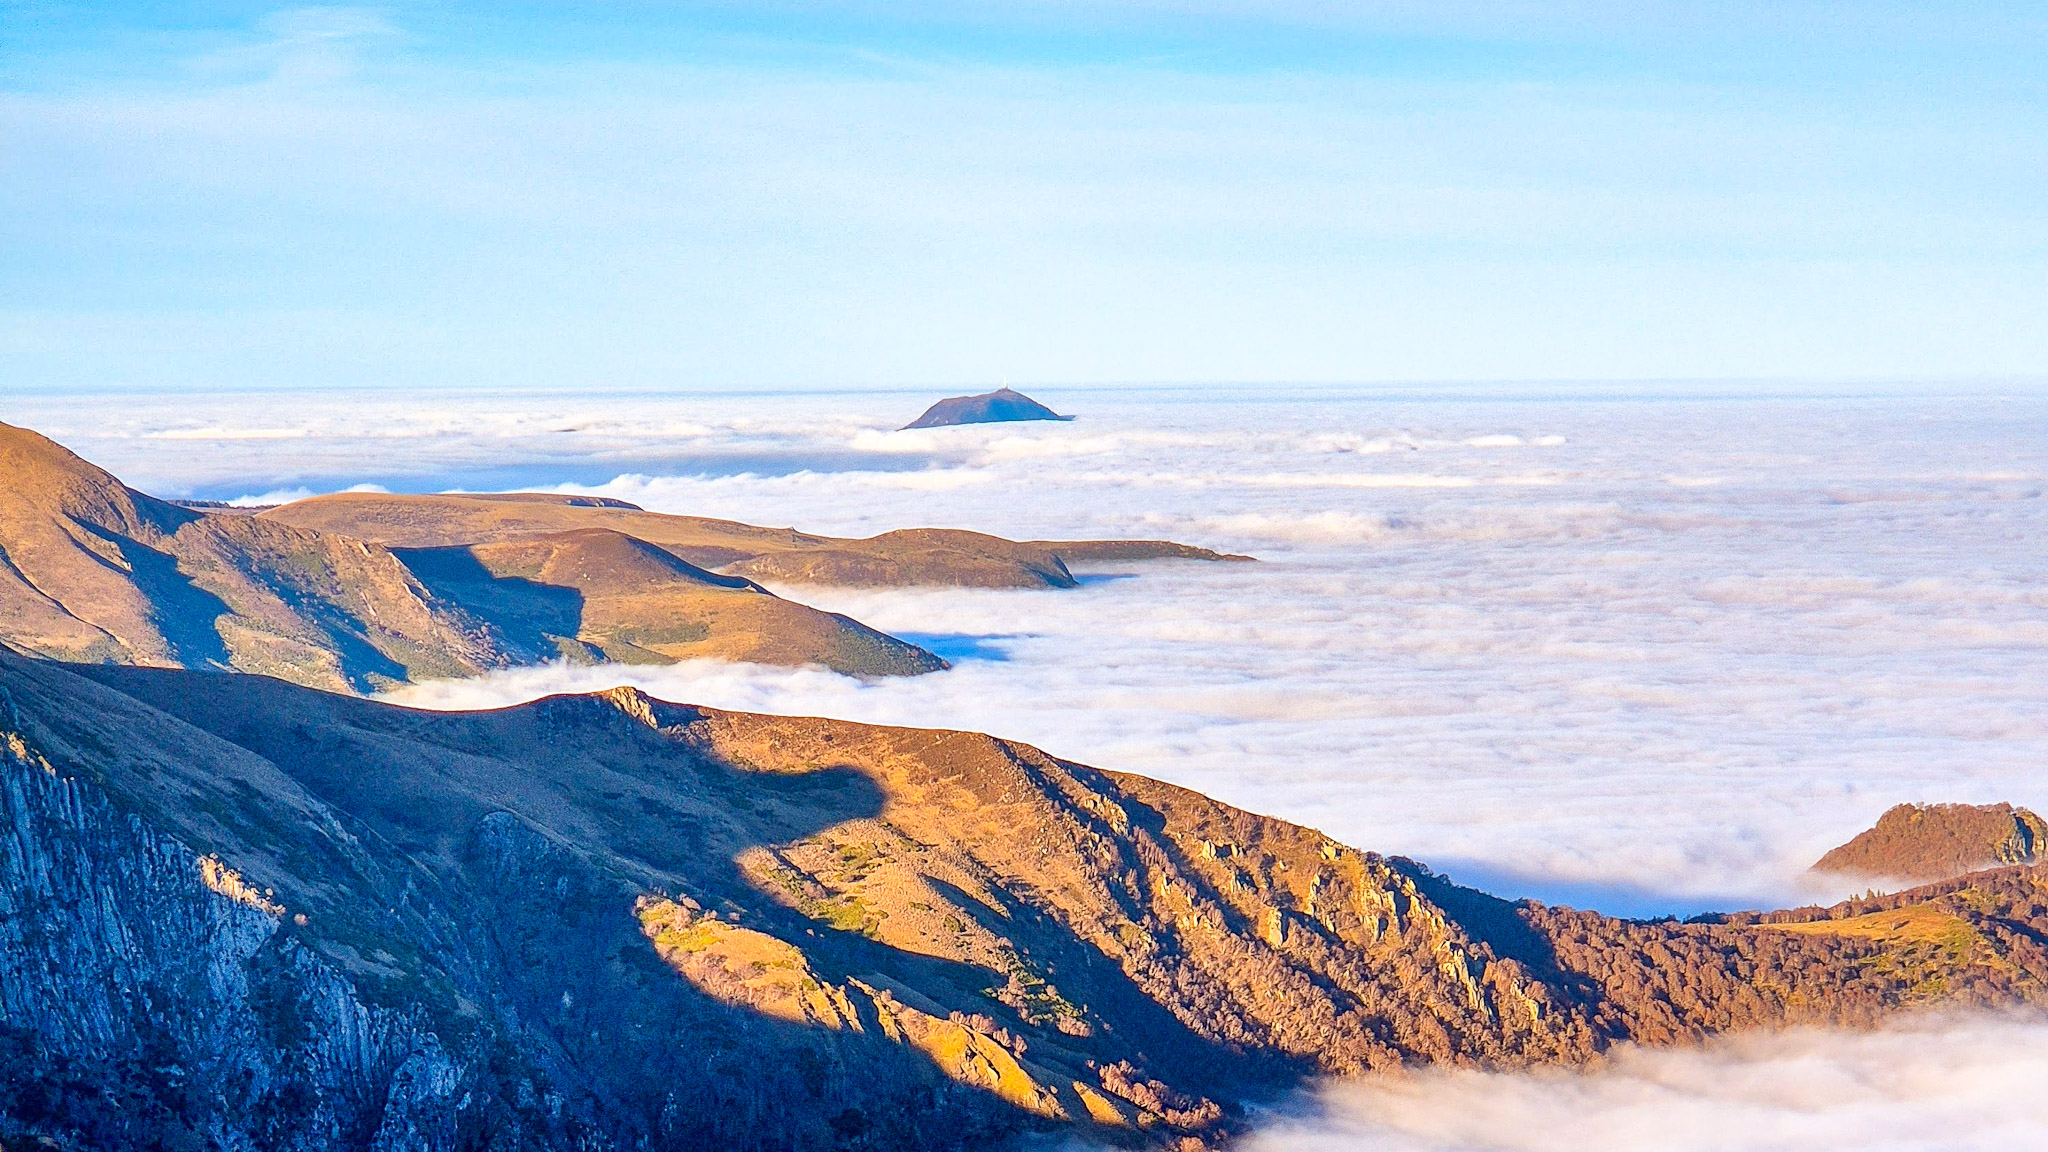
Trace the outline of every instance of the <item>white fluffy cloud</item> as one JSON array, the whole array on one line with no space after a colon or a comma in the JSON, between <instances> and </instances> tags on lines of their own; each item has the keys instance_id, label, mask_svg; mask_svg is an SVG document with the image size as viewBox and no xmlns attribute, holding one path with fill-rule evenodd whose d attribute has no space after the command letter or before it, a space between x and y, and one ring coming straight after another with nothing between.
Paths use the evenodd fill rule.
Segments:
<instances>
[{"instance_id":1,"label":"white fluffy cloud","mask_svg":"<svg viewBox=\"0 0 2048 1152\"><path fill-rule=\"evenodd\" d=\"M1275 1118L1246 1145L1247 1152L1813 1152L1992 1152L2038 1145L2048 1138L2048 1099L2037 1088L2048 1075L2048 1025L2037 1019L1931 1018L1869 1034L1800 1031L1735 1037L1701 1050L1622 1049L1593 1072L1516 1074L1440 1071L1328 1085L1299 1113Z\"/></svg>"}]
</instances>

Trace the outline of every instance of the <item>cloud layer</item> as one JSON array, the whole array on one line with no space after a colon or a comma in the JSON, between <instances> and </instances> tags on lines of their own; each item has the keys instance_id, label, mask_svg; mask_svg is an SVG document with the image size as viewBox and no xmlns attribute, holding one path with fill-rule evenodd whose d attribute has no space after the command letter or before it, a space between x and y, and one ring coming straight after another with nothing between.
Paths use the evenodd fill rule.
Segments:
<instances>
[{"instance_id":1,"label":"cloud layer","mask_svg":"<svg viewBox=\"0 0 2048 1152\"><path fill-rule=\"evenodd\" d=\"M2048 691L2037 676L2048 639L2047 452L2032 435L2048 405L2038 399L1367 399L1249 391L1047 394L1079 422L891 432L931 397L883 393L803 397L330 397L283 405L256 399L135 403L93 418L56 405L12 411L148 486L225 497L370 480L397 488L552 486L622 497L652 508L854 535L929 523L1031 538L1168 537L1260 555L1260 565L1147 564L1113 567L1071 592L783 590L968 658L937 677L868 684L819 672L724 665L529 671L403 693L405 701L465 708L632 681L663 697L730 707L992 730L1079 760L1158 775L1375 849L1410 854L1497 891L1641 914L1838 895L1806 887L1804 865L1902 799L2047 803Z\"/></svg>"},{"instance_id":2,"label":"cloud layer","mask_svg":"<svg viewBox=\"0 0 2048 1152\"><path fill-rule=\"evenodd\" d=\"M1276 1119L1247 1144L1247 1152L1636 1152L1987 1152L2039 1145L2048 1135L2048 1100L2037 1088L2048 1075L2048 1026L2039 1019L1936 1018L1866 1035L1805 1031L1739 1037L1699 1050L1621 1050L1593 1073L1502 1074L1433 1072L1327 1086L1304 1114Z\"/></svg>"}]
</instances>

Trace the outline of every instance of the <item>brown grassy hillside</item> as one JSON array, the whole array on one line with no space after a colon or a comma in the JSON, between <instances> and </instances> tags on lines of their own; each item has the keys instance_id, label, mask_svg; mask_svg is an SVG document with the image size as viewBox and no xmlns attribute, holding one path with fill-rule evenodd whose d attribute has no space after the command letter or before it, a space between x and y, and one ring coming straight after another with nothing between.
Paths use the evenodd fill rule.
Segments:
<instances>
[{"instance_id":1,"label":"brown grassy hillside","mask_svg":"<svg viewBox=\"0 0 2048 1152\"><path fill-rule=\"evenodd\" d=\"M606 529L655 544L691 564L726 574L763 581L870 587L928 585L976 587L1067 588L1077 585L1066 561L1167 559L1246 560L1166 541L1050 541L1022 543L974 532L945 529L906 529L863 539L843 539L714 519L651 513L622 502L533 494L423 496L345 493L311 498L260 513L262 519L362 538L398 548L426 548L498 543L578 529Z\"/></svg>"},{"instance_id":2,"label":"brown grassy hillside","mask_svg":"<svg viewBox=\"0 0 2048 1152\"><path fill-rule=\"evenodd\" d=\"M127 488L110 475L33 432L0 424L0 635L22 649L63 659L234 669L284 676L314 685L363 687L428 676L463 675L512 663L521 656L481 623L435 600L386 549L248 517L214 516L168 504Z\"/></svg>"},{"instance_id":3,"label":"brown grassy hillside","mask_svg":"<svg viewBox=\"0 0 2048 1152\"><path fill-rule=\"evenodd\" d=\"M659 702L626 690L483 713L420 713L250 677L0 659L1 898L18 911L0 944L0 1081L62 1075L68 1095L37 1097L41 1128L24 1128L22 1097L0 1097L19 1130L135 1138L92 1104L125 1091L153 1124L280 1125L270 1147L334 1147L304 1134L324 1124L416 1133L415 1147L968 1148L1009 1133L1079 1124L1096 1139L1147 1146L1228 1138L1252 1103L1316 1073L1357 1074L1413 1061L1498 1066L1581 1062L1618 1040L1685 1041L1725 1030L1798 1021L1861 1024L1908 1005L2040 1002L2048 969L2048 894L2034 869L2010 869L1874 902L1691 924L1633 922L1484 896L1427 870L1141 777L1096 770L984 735L730 713Z\"/></svg>"},{"instance_id":4,"label":"brown grassy hillside","mask_svg":"<svg viewBox=\"0 0 2048 1152\"><path fill-rule=\"evenodd\" d=\"M661 662L700 655L792 665L814 663L855 674L913 674L945 667L931 654L849 620L773 596L751 583L713 575L615 534L564 536L507 551L399 557L383 545L264 517L180 507L131 490L111 475L31 431L0 424L0 638L32 653L68 660L229 669L273 675L319 687L369 690L413 680L457 676L558 657Z\"/></svg>"}]
</instances>

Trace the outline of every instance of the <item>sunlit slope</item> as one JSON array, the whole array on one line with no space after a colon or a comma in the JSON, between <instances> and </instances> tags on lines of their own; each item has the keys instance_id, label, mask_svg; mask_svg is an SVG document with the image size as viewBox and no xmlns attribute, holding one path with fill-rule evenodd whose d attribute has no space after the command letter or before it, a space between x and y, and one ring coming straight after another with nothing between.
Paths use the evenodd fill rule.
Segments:
<instances>
[{"instance_id":1,"label":"sunlit slope","mask_svg":"<svg viewBox=\"0 0 2048 1152\"><path fill-rule=\"evenodd\" d=\"M372 540L395 548L425 548L493 544L576 529L606 529L655 544L689 563L725 574L776 582L874 587L923 585L1038 588L1076 586L1065 558L1130 560L1162 558L1241 559L1186 545L1160 541L1016 542L980 533L948 529L906 529L863 539L844 539L715 519L652 513L619 501L537 494L423 496L347 493L310 498L260 513L262 519Z\"/></svg>"},{"instance_id":2,"label":"sunlit slope","mask_svg":"<svg viewBox=\"0 0 2048 1152\"><path fill-rule=\"evenodd\" d=\"M862 675L914 674L944 667L932 654L846 619L773 596L751 583L714 575L621 537L569 534L502 555L399 557L380 544L242 513L197 511L148 497L31 430L0 425L0 638L30 653L68 660L229 669L273 675L309 685L360 691L565 657L660 662L699 656L825 667Z\"/></svg>"},{"instance_id":3,"label":"sunlit slope","mask_svg":"<svg viewBox=\"0 0 2048 1152\"><path fill-rule=\"evenodd\" d=\"M132 490L102 470L33 432L0 424L0 622L6 640L23 650L63 659L231 669L277 675L314 685L363 688L425 677L471 674L529 656L469 617L434 599L385 548L242 516L214 516L172 505Z\"/></svg>"},{"instance_id":4,"label":"sunlit slope","mask_svg":"<svg viewBox=\"0 0 2048 1152\"><path fill-rule=\"evenodd\" d=\"M105 1143L136 1139L145 1122L418 1133L408 1147L485 1146L829 1147L858 1137L879 1148L935 1148L1063 1124L1149 1145L1234 1132L1243 1106L1315 1073L1357 1073L1415 1061L1506 1066L1578 1062L1617 1040L1681 1041L1728 1029L1799 1021L1861 1023L1908 1004L2040 1001L2048 914L2035 871L2010 868L1897 898L1725 923L1639 923L1494 899L1393 860L1148 779L1095 770L983 735L732 713L661 703L626 689L482 713L421 713L253 677L0 659L0 894L17 913L3 921L7 1084L43 1077L79 1094L44 1110ZM119 1088L139 1107L110 1115L77 1102Z\"/></svg>"},{"instance_id":5,"label":"sunlit slope","mask_svg":"<svg viewBox=\"0 0 2048 1152\"><path fill-rule=\"evenodd\" d=\"M1937 880L2006 864L2035 864L2048 846L2048 823L2030 810L2004 803L1989 805L1945 804L1899 804L1886 811L1874 826L1825 854L1811 869L1816 872L1864 878L1907 882Z\"/></svg>"}]
</instances>

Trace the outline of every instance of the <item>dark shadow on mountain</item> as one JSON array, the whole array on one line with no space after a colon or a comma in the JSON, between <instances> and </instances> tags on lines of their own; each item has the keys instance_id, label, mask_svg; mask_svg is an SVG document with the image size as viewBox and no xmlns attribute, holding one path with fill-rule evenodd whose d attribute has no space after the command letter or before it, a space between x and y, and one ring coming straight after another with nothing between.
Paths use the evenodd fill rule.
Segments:
<instances>
[{"instance_id":1,"label":"dark shadow on mountain","mask_svg":"<svg viewBox=\"0 0 2048 1152\"><path fill-rule=\"evenodd\" d=\"M66 667L272 763L333 813L353 864L298 841L327 836L298 817L266 824L261 794L245 795L237 835L300 874L277 882L279 902L310 914L307 925L282 928L344 972L373 1000L418 1006L450 1043L486 1027L498 1052L478 1092L516 1102L524 1084L547 1083L617 1141L654 1132L654 1147L769 1148L824 1146L873 1149L974 1147L1043 1122L982 1088L954 1079L868 1018L859 1031L792 1022L705 993L662 958L635 915L647 899L670 898L798 947L819 982L844 988L851 979L900 985L939 1011L985 1015L1028 1040L1039 1058L1082 1069L1087 1048L1044 1022L1034 1024L995 995L1016 973L914 953L802 913L800 892L765 890L737 862L843 824L883 817L884 793L865 769L828 761L770 768L715 754L686 735L702 711L636 697L559 697L487 713L428 713L305 689L260 677L127 667ZM1020 963L1119 1028L1116 1046L1177 1083L1230 1098L1256 1083L1282 1094L1307 1071L1295 1061L1242 1054L1197 1035L1131 982L1118 965L1046 912L1008 895L997 912L948 885L941 893L1015 947ZM676 1116L689 1117L688 1139L660 1135ZM231 844L208 846L235 862Z\"/></svg>"},{"instance_id":2,"label":"dark shadow on mountain","mask_svg":"<svg viewBox=\"0 0 2048 1152\"><path fill-rule=\"evenodd\" d=\"M565 654L565 644L574 646L582 625L584 595L575 589L493 574L464 546L418 549L393 549L393 553L432 594L493 625L514 647L542 657Z\"/></svg>"},{"instance_id":3,"label":"dark shadow on mountain","mask_svg":"<svg viewBox=\"0 0 2048 1152\"><path fill-rule=\"evenodd\" d=\"M85 525L86 530L115 545L129 568L128 575L154 608L152 622L170 645L178 661L190 666L229 669L231 657L217 629L217 620L232 614L232 609L216 595L197 586L187 575L179 570L176 558L148 547L132 539Z\"/></svg>"},{"instance_id":4,"label":"dark shadow on mountain","mask_svg":"<svg viewBox=\"0 0 2048 1152\"><path fill-rule=\"evenodd\" d=\"M1411 880L1420 892L1451 916L1471 937L1488 945L1498 957L1515 959L1540 980L1571 995L1581 1003L1592 1004L1602 998L1598 986L1581 975L1562 969L1553 943L1533 928L1520 913L1520 904L1457 883L1417 861L1403 857L1388 858L1388 865Z\"/></svg>"}]
</instances>

